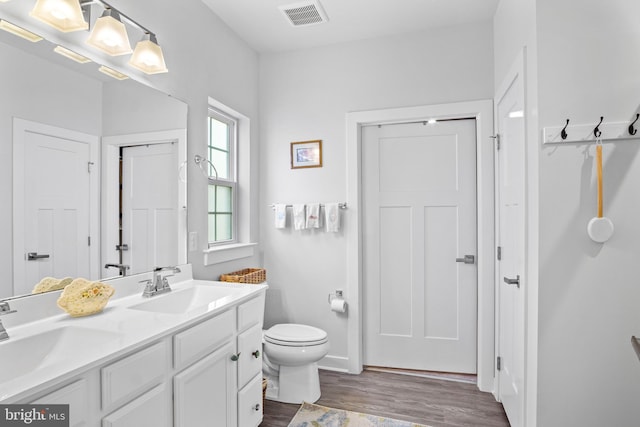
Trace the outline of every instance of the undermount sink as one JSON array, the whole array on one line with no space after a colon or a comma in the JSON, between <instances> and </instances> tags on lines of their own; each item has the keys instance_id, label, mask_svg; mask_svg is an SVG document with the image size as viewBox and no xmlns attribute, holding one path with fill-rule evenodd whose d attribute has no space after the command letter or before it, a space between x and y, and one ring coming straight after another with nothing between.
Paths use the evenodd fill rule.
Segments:
<instances>
[{"instance_id":1,"label":"undermount sink","mask_svg":"<svg viewBox=\"0 0 640 427\"><path fill-rule=\"evenodd\" d=\"M128 307L132 309L158 313L177 314L184 314L199 309L213 309L226 302L226 297L232 297L241 293L245 292L242 288L238 288L223 286L212 286L198 285L184 289L172 290L171 292L158 296L152 297L147 301Z\"/></svg>"},{"instance_id":2,"label":"undermount sink","mask_svg":"<svg viewBox=\"0 0 640 427\"><path fill-rule=\"evenodd\" d=\"M67 361L71 358L76 358L94 352L106 343L120 338L120 334L115 332L83 327L67 326L16 339L10 338L0 344L0 364L3 368L0 372L0 383L6 382L31 372Z\"/></svg>"}]
</instances>

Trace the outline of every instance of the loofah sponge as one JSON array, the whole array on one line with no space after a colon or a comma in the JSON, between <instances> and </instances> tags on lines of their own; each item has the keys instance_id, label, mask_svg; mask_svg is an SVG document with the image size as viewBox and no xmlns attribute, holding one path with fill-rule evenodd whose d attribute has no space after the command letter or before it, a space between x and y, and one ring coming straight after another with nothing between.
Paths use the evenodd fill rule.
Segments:
<instances>
[{"instance_id":1,"label":"loofah sponge","mask_svg":"<svg viewBox=\"0 0 640 427\"><path fill-rule=\"evenodd\" d=\"M78 317L90 315L100 312L106 305L109 299L115 292L114 288L107 284L100 282L92 282L82 278L77 278L65 287L61 295L57 301L57 305L68 313L71 317Z\"/></svg>"},{"instance_id":2,"label":"loofah sponge","mask_svg":"<svg viewBox=\"0 0 640 427\"><path fill-rule=\"evenodd\" d=\"M35 285L34 289L32 290L32 294L36 294L51 291L63 289L74 280L70 276L62 279L58 279L50 277L46 277L41 279L39 283Z\"/></svg>"}]
</instances>

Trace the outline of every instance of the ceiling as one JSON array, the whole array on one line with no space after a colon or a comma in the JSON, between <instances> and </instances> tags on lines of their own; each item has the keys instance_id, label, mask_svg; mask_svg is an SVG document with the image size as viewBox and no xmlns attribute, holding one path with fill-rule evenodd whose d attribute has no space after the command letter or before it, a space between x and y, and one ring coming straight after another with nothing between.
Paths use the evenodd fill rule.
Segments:
<instances>
[{"instance_id":1,"label":"ceiling","mask_svg":"<svg viewBox=\"0 0 640 427\"><path fill-rule=\"evenodd\" d=\"M262 53L286 51L379 37L488 20L492 18L500 0L319 0L328 17L328 22L312 25L295 27L291 25L279 7L307 1L301 0L202 0L230 27L255 50Z\"/></svg>"}]
</instances>

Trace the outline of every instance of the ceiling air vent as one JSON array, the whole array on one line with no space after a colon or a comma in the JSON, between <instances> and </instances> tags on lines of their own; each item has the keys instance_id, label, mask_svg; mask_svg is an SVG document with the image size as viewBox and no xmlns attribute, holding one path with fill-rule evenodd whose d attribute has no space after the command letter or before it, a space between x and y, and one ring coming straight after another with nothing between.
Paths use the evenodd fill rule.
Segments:
<instances>
[{"instance_id":1,"label":"ceiling air vent","mask_svg":"<svg viewBox=\"0 0 640 427\"><path fill-rule=\"evenodd\" d=\"M303 26L317 24L327 22L328 18L321 5L317 0L313 0L282 6L279 7L293 26Z\"/></svg>"}]
</instances>

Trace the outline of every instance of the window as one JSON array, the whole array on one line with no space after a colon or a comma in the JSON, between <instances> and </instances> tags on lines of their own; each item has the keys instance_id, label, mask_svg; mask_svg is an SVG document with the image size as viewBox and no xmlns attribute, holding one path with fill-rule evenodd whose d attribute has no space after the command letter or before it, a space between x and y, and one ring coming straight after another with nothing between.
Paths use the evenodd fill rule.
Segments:
<instances>
[{"instance_id":1,"label":"window","mask_svg":"<svg viewBox=\"0 0 640 427\"><path fill-rule=\"evenodd\" d=\"M236 203L237 195L236 154L237 120L211 108L208 117L208 176L208 240L210 246L221 243L232 243L236 241Z\"/></svg>"}]
</instances>

